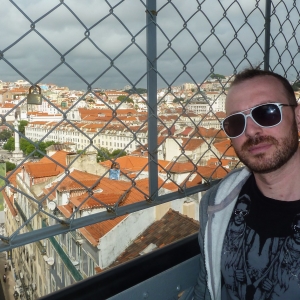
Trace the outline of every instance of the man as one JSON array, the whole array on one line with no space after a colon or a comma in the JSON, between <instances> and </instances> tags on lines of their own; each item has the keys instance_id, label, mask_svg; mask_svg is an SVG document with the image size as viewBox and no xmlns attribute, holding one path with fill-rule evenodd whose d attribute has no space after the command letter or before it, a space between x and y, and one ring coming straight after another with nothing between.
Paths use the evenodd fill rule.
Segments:
<instances>
[{"instance_id":1,"label":"man","mask_svg":"<svg viewBox=\"0 0 300 300\"><path fill-rule=\"evenodd\" d=\"M254 69L247 69L236 76L228 92L226 102L226 111L227 115L222 124L224 131L231 140L232 145L240 159L246 167L238 169L228 174L220 183L209 190L201 200L199 241L200 247L200 272L195 290L194 300L230 300L234 299L257 300L276 299L287 300L281 286L277 286L282 280L282 264L278 263L287 238L291 235L291 224L300 210L300 151L298 147L298 131L300 127L300 108L297 103L293 89L286 79L275 73ZM251 202L251 209L247 211L247 217L242 220L245 224L239 242L239 252L236 248L228 249L228 236L235 238L236 233L232 232L232 223L237 207L237 201L242 195L246 195ZM288 300L300 299L300 285L289 283ZM282 297L278 297L279 292L275 295L276 290L281 290ZM292 280L293 276L284 276Z\"/></svg>"}]
</instances>

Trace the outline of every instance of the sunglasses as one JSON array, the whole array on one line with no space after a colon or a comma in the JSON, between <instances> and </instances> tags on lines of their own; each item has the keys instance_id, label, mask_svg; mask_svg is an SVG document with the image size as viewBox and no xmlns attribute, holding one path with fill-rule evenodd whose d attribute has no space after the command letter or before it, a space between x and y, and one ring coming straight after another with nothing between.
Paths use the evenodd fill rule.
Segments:
<instances>
[{"instance_id":1,"label":"sunglasses","mask_svg":"<svg viewBox=\"0 0 300 300\"><path fill-rule=\"evenodd\" d=\"M254 107L231 115L225 118L222 122L222 128L226 134L230 138L236 138L243 134L246 128L246 119L249 117L258 125L262 127L273 127L279 124L282 120L282 107L289 106L297 106L295 105L284 104L278 103L269 103L260 105ZM251 110L249 114L246 114L243 112Z\"/></svg>"},{"instance_id":2,"label":"sunglasses","mask_svg":"<svg viewBox=\"0 0 300 300\"><path fill-rule=\"evenodd\" d=\"M234 211L234 213L235 215L242 216L244 217L249 214L249 211L245 211L237 209Z\"/></svg>"},{"instance_id":3,"label":"sunglasses","mask_svg":"<svg viewBox=\"0 0 300 300\"><path fill-rule=\"evenodd\" d=\"M300 227L296 225L293 226L293 231L296 233L300 233Z\"/></svg>"}]
</instances>

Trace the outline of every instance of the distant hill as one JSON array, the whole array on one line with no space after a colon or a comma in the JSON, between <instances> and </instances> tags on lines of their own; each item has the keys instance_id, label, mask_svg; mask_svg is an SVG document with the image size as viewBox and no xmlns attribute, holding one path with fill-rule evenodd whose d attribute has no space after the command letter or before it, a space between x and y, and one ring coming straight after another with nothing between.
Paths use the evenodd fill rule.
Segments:
<instances>
[{"instance_id":1,"label":"distant hill","mask_svg":"<svg viewBox=\"0 0 300 300\"><path fill-rule=\"evenodd\" d=\"M143 94L147 93L147 89L143 88L135 88L137 89L132 89L126 90L124 91L130 94L137 94L135 93L139 94Z\"/></svg>"}]
</instances>

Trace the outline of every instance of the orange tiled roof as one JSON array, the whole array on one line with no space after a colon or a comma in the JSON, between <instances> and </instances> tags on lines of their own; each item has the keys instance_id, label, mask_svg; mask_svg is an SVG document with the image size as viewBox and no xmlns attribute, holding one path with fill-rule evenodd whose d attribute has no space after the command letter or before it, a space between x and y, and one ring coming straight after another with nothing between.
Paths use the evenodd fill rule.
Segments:
<instances>
[{"instance_id":1,"label":"orange tiled roof","mask_svg":"<svg viewBox=\"0 0 300 300\"><path fill-rule=\"evenodd\" d=\"M190 134L190 135L195 137L199 136L200 137L211 138L216 136L219 131L219 130L214 128L210 128L198 127L193 134Z\"/></svg>"},{"instance_id":2,"label":"orange tiled roof","mask_svg":"<svg viewBox=\"0 0 300 300\"><path fill-rule=\"evenodd\" d=\"M80 227L79 231L95 248L98 244L100 238L102 237L111 230L117 225L124 219L125 219L127 215L122 215L124 216L121 216L111 220L107 220L100 223L98 223L81 228Z\"/></svg>"},{"instance_id":3,"label":"orange tiled roof","mask_svg":"<svg viewBox=\"0 0 300 300\"><path fill-rule=\"evenodd\" d=\"M2 109L3 108L11 108L15 107L15 104L10 103L6 102L7 103L1 104Z\"/></svg>"},{"instance_id":4,"label":"orange tiled roof","mask_svg":"<svg viewBox=\"0 0 300 300\"><path fill-rule=\"evenodd\" d=\"M184 150L188 151L192 151L197 149L198 148L203 144L204 144L204 140L202 139L196 139L194 138L190 139L186 138L182 138L182 144L184 148Z\"/></svg>"},{"instance_id":5,"label":"orange tiled roof","mask_svg":"<svg viewBox=\"0 0 300 300\"><path fill-rule=\"evenodd\" d=\"M13 205L13 195L10 197L9 198L5 191L4 188L1 192L6 203L13 217L14 217L18 214L16 210Z\"/></svg>"},{"instance_id":6,"label":"orange tiled roof","mask_svg":"<svg viewBox=\"0 0 300 300\"><path fill-rule=\"evenodd\" d=\"M124 219L128 216L126 215L110 220L104 221L100 223L84 227L79 229L80 233L94 246L97 246L99 242L99 239L116 226ZM140 201L145 200L143 194L138 190L140 190L148 194L148 179L144 179L142 180L137 180L136 185L139 189L134 188L130 189L124 201L121 205L126 205L134 203ZM114 183L113 190L116 190L116 188L121 182L120 181L108 180L110 183ZM128 189L131 185L131 183L125 183ZM91 204L92 203L88 201L95 201L92 199L88 199L87 202ZM158 182L162 185L162 179ZM72 203L74 203L75 197L72 199ZM77 198L84 198L84 195ZM101 192L98 196L100 197L102 194ZM76 203L79 203L79 199L78 199ZM58 208L62 211L61 207ZM124 186L120 187L124 189Z\"/></svg>"},{"instance_id":7,"label":"orange tiled roof","mask_svg":"<svg viewBox=\"0 0 300 300\"><path fill-rule=\"evenodd\" d=\"M56 176L63 172L64 168L59 165L66 167L66 156L71 152L62 151L58 151L52 155L51 159L46 156L42 158L39 162L29 162L24 164L23 166L26 171L31 177L36 178L49 177Z\"/></svg>"},{"instance_id":8,"label":"orange tiled roof","mask_svg":"<svg viewBox=\"0 0 300 300\"><path fill-rule=\"evenodd\" d=\"M225 177L231 170L229 169L225 169L222 167L217 167L202 166L198 166L198 170L197 168L198 173L200 173L203 177L208 178L217 179Z\"/></svg>"},{"instance_id":9,"label":"orange tiled roof","mask_svg":"<svg viewBox=\"0 0 300 300\"><path fill-rule=\"evenodd\" d=\"M219 111L214 114L219 118L225 118L226 117L226 113L222 111Z\"/></svg>"},{"instance_id":10,"label":"orange tiled roof","mask_svg":"<svg viewBox=\"0 0 300 300\"><path fill-rule=\"evenodd\" d=\"M37 178L48 177L57 176L61 171L56 164L52 163L46 163L42 164L38 162L36 163L30 163L24 164L24 168L28 174L32 177Z\"/></svg>"},{"instance_id":11,"label":"orange tiled roof","mask_svg":"<svg viewBox=\"0 0 300 300\"><path fill-rule=\"evenodd\" d=\"M237 157L236 153L234 149L231 145L231 143L229 139L227 139L217 143L214 143L215 148L219 151L219 153L225 156L228 156Z\"/></svg>"},{"instance_id":12,"label":"orange tiled roof","mask_svg":"<svg viewBox=\"0 0 300 300\"><path fill-rule=\"evenodd\" d=\"M44 188L43 191L44 195L49 195L46 197L50 200L54 200L56 197L56 190L52 188Z\"/></svg>"},{"instance_id":13,"label":"orange tiled roof","mask_svg":"<svg viewBox=\"0 0 300 300\"><path fill-rule=\"evenodd\" d=\"M57 207L57 210L58 208L60 212L67 218L68 218L72 215L73 211L73 206L70 204L66 204L68 205L62 205Z\"/></svg>"},{"instance_id":14,"label":"orange tiled roof","mask_svg":"<svg viewBox=\"0 0 300 300\"><path fill-rule=\"evenodd\" d=\"M217 158L210 158L207 162L207 166L214 167L216 167L220 162L222 166L224 166L228 165L231 161L231 159L221 159L221 160Z\"/></svg>"},{"instance_id":15,"label":"orange tiled roof","mask_svg":"<svg viewBox=\"0 0 300 300\"><path fill-rule=\"evenodd\" d=\"M186 127L183 131L178 134L180 137L180 135L184 136L188 136L193 130L195 128L191 127Z\"/></svg>"},{"instance_id":16,"label":"orange tiled roof","mask_svg":"<svg viewBox=\"0 0 300 300\"><path fill-rule=\"evenodd\" d=\"M163 188L173 192L178 191L178 187L179 189L178 184L177 186L174 182L170 181L171 182L163 182L163 184L161 186ZM158 187L160 188L160 186Z\"/></svg>"},{"instance_id":17,"label":"orange tiled roof","mask_svg":"<svg viewBox=\"0 0 300 300\"><path fill-rule=\"evenodd\" d=\"M8 171L6 175L6 179L8 179L13 186L17 187L16 178L17 174L20 173L20 172L22 168L21 166L9 172Z\"/></svg>"},{"instance_id":18,"label":"orange tiled roof","mask_svg":"<svg viewBox=\"0 0 300 300\"><path fill-rule=\"evenodd\" d=\"M187 173L192 171L195 170L195 166L194 166L193 162L189 161L181 162L176 161L178 162L170 162L168 166L165 167L166 171L168 171L172 173Z\"/></svg>"},{"instance_id":19,"label":"orange tiled roof","mask_svg":"<svg viewBox=\"0 0 300 300\"><path fill-rule=\"evenodd\" d=\"M199 231L199 222L185 216L171 209L164 215L164 217L160 220L155 222L150 226L138 237L134 240L131 244L115 261L110 267L118 265L139 256L142 251L151 243L155 244L159 248L165 246Z\"/></svg>"},{"instance_id":20,"label":"orange tiled roof","mask_svg":"<svg viewBox=\"0 0 300 300\"><path fill-rule=\"evenodd\" d=\"M53 163L57 162L61 164L62 166L66 167L66 159L67 155L71 153L72 152L65 151L61 150L63 151L58 151L54 153L51 157L51 159L47 157L46 156L42 158L39 162L39 163L44 164L42 163L47 163L51 162Z\"/></svg>"},{"instance_id":21,"label":"orange tiled roof","mask_svg":"<svg viewBox=\"0 0 300 300\"><path fill-rule=\"evenodd\" d=\"M217 133L216 138L223 139L227 139L228 138L224 131L222 130L221 130Z\"/></svg>"},{"instance_id":22,"label":"orange tiled roof","mask_svg":"<svg viewBox=\"0 0 300 300\"><path fill-rule=\"evenodd\" d=\"M80 205L80 210L91 209L103 207L105 207L105 205L113 205L119 201L120 200L122 200L122 196L124 195L124 191L116 191L115 193L111 192L103 193L96 193L92 196L91 197L86 193L82 194L84 195L78 196L70 197L70 201L75 207L79 207Z\"/></svg>"},{"instance_id":23,"label":"orange tiled roof","mask_svg":"<svg viewBox=\"0 0 300 300\"><path fill-rule=\"evenodd\" d=\"M172 135L170 136L174 135L174 134L176 130L176 129L175 125L172 125L171 128L166 129L161 132L161 135Z\"/></svg>"},{"instance_id":24,"label":"orange tiled roof","mask_svg":"<svg viewBox=\"0 0 300 300\"><path fill-rule=\"evenodd\" d=\"M148 171L148 156L144 157L127 155L127 156L120 157L115 160L118 164L119 162L121 172L125 173L141 171L141 170ZM162 160L158 160L159 165L158 166L158 170L161 171L163 167L166 167L169 163L168 161ZM101 165L106 167L106 168L110 169L111 167L112 162L109 160L100 163Z\"/></svg>"},{"instance_id":25,"label":"orange tiled roof","mask_svg":"<svg viewBox=\"0 0 300 300\"><path fill-rule=\"evenodd\" d=\"M100 178L98 175L93 175L95 174L88 173L74 169L70 174L62 179L59 184L56 188L59 191L68 191L76 189L84 189L93 187L98 182ZM54 186L58 183L54 182L53 184Z\"/></svg>"}]
</instances>

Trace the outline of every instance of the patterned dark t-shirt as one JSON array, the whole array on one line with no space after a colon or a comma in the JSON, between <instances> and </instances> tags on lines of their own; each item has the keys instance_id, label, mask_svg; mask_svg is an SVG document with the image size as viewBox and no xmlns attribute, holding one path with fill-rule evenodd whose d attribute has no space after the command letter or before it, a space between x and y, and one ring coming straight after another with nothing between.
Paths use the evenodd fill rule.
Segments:
<instances>
[{"instance_id":1,"label":"patterned dark t-shirt","mask_svg":"<svg viewBox=\"0 0 300 300\"><path fill-rule=\"evenodd\" d=\"M222 300L279 300L300 300L300 200L294 201L281 201L272 199L264 196L259 190L256 184L253 174L247 181L240 192L237 202L227 229L224 241L221 261L222 279Z\"/></svg>"}]
</instances>

